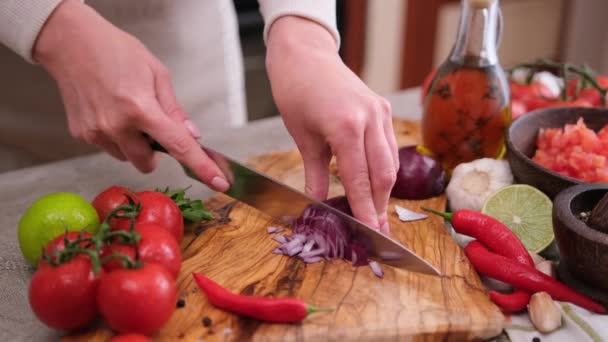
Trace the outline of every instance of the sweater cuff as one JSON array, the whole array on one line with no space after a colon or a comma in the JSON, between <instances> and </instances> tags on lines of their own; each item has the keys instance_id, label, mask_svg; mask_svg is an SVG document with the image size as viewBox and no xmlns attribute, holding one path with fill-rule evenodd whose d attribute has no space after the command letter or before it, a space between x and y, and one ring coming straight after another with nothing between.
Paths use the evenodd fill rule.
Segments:
<instances>
[{"instance_id":1,"label":"sweater cuff","mask_svg":"<svg viewBox=\"0 0 608 342\"><path fill-rule=\"evenodd\" d=\"M35 64L32 55L32 50L41 29L49 17L62 0L2 0L0 3L0 42L2 43L29 62Z\"/></svg>"},{"instance_id":2,"label":"sweater cuff","mask_svg":"<svg viewBox=\"0 0 608 342\"><path fill-rule=\"evenodd\" d=\"M267 42L268 34L273 23L278 19L287 15L292 15L302 17L316 22L328 30L336 42L338 49L340 45L340 36L337 29L336 18L336 4L335 0L258 0L260 6L260 10L265 22L263 37L265 43Z\"/></svg>"}]
</instances>

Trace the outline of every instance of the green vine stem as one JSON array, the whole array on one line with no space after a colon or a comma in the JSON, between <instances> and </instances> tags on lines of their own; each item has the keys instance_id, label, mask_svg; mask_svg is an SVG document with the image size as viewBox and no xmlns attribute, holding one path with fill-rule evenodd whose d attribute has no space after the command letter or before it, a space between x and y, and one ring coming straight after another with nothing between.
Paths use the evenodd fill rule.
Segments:
<instances>
[{"instance_id":1,"label":"green vine stem","mask_svg":"<svg viewBox=\"0 0 608 342\"><path fill-rule=\"evenodd\" d=\"M78 247L67 247L67 245L65 249L60 251L56 249L52 255L56 258L52 258L48 253L45 253L45 260L51 265L55 267L66 263L71 260L75 257L80 254L86 254L91 261L92 269L95 275L98 275L102 264L99 257L99 253L97 251Z\"/></svg>"}]
</instances>

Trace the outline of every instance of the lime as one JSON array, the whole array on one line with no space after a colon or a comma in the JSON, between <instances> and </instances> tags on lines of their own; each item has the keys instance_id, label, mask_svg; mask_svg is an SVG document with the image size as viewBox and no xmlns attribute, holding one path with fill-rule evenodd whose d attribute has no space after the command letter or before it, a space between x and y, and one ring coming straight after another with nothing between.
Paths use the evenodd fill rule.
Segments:
<instances>
[{"instance_id":1,"label":"lime","mask_svg":"<svg viewBox=\"0 0 608 342\"><path fill-rule=\"evenodd\" d=\"M536 253L540 252L550 245L554 238L552 223L552 200L539 190L531 186L522 184L517 184L504 187L496 191L486 200L481 212L495 218L510 228L518 237L529 251Z\"/></svg>"},{"instance_id":2,"label":"lime","mask_svg":"<svg viewBox=\"0 0 608 342\"><path fill-rule=\"evenodd\" d=\"M78 194L63 192L58 192L45 195L37 199L26 211L19 221L18 231L18 235L21 252L24 256L33 266L37 265L42 253L43 248L54 238L68 231L79 231L85 229L94 234L98 229L100 224L98 215L94 207Z\"/></svg>"}]
</instances>

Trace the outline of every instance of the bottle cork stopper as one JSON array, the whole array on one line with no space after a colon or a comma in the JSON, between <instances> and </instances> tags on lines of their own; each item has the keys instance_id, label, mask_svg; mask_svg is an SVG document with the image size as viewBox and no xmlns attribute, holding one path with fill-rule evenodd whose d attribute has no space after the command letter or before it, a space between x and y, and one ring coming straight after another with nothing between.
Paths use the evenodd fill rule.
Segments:
<instances>
[{"instance_id":1,"label":"bottle cork stopper","mask_svg":"<svg viewBox=\"0 0 608 342\"><path fill-rule=\"evenodd\" d=\"M478 9L483 9L488 8L497 0L468 0L471 7Z\"/></svg>"}]
</instances>

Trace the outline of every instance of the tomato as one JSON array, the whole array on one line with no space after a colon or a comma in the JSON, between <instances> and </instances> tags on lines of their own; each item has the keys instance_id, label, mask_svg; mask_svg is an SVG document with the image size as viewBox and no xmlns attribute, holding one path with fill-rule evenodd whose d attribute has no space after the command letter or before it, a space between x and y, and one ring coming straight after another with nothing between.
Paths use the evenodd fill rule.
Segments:
<instances>
[{"instance_id":1,"label":"tomato","mask_svg":"<svg viewBox=\"0 0 608 342\"><path fill-rule=\"evenodd\" d=\"M128 199L127 196L131 197L137 203L137 198L136 194L127 188L120 186L111 186L98 194L92 202L93 207L95 208L101 221L103 222L108 214L114 209L119 206L128 203ZM121 221L128 223L128 219L113 219L110 225L114 225Z\"/></svg>"},{"instance_id":2,"label":"tomato","mask_svg":"<svg viewBox=\"0 0 608 342\"><path fill-rule=\"evenodd\" d=\"M515 119L524 114L528 111L523 101L515 99L511 101L511 113L512 119Z\"/></svg>"},{"instance_id":3,"label":"tomato","mask_svg":"<svg viewBox=\"0 0 608 342\"><path fill-rule=\"evenodd\" d=\"M97 301L101 314L113 330L123 333L137 333L149 335L160 329L168 320L176 308L177 291L174 279L166 269L159 265L151 263L144 263L143 267L135 269L120 269L103 275L98 288Z\"/></svg>"},{"instance_id":4,"label":"tomato","mask_svg":"<svg viewBox=\"0 0 608 342\"><path fill-rule=\"evenodd\" d=\"M555 97L547 86L540 82L534 81L529 84L522 84L515 82L510 82L510 91L512 99L516 99L525 100L531 98L553 98Z\"/></svg>"},{"instance_id":5,"label":"tomato","mask_svg":"<svg viewBox=\"0 0 608 342\"><path fill-rule=\"evenodd\" d=\"M139 243L139 257L141 261L159 264L167 269L175 279L179 274L181 263L181 254L180 247L171 234L165 228L153 223L139 223L135 225L135 229L141 236ZM115 253L119 253L127 255L134 259L135 255L135 250L134 246L115 243L104 246L102 253L102 257ZM107 262L103 266L106 271L112 271L122 267L122 261L119 259L112 259Z\"/></svg>"},{"instance_id":6,"label":"tomato","mask_svg":"<svg viewBox=\"0 0 608 342\"><path fill-rule=\"evenodd\" d=\"M167 229L174 237L178 244L182 240L184 232L184 227L183 216L180 209L171 198L161 192L153 191L144 191L136 194L140 202L142 208L136 220L136 224L147 223L155 223ZM129 230L129 221L125 220L118 223L114 228L116 229Z\"/></svg>"},{"instance_id":7,"label":"tomato","mask_svg":"<svg viewBox=\"0 0 608 342\"><path fill-rule=\"evenodd\" d=\"M590 103L594 106L601 106L601 97L600 93L595 89L591 85L580 90L578 96L579 99L584 99ZM573 79L567 82L567 90L568 96L572 97L576 96L576 89L578 85L579 79ZM600 76L602 75L596 77L596 81L600 86L604 88L608 88L608 76Z\"/></svg>"},{"instance_id":8,"label":"tomato","mask_svg":"<svg viewBox=\"0 0 608 342\"><path fill-rule=\"evenodd\" d=\"M570 101L561 101L559 100L555 101L538 98L531 98L526 101L527 105L528 111L531 111L536 109L552 107L592 107L591 103L585 99L580 98L576 100Z\"/></svg>"},{"instance_id":9,"label":"tomato","mask_svg":"<svg viewBox=\"0 0 608 342\"><path fill-rule=\"evenodd\" d=\"M152 340L146 336L145 335L137 334L120 334L122 335L117 335L108 340L107 342L152 342Z\"/></svg>"},{"instance_id":10,"label":"tomato","mask_svg":"<svg viewBox=\"0 0 608 342\"><path fill-rule=\"evenodd\" d=\"M65 248L65 237L69 241L77 241L80 232L73 231L59 236L49 242L45 248L45 253L52 254L55 250L59 251L63 251ZM82 238L89 238L94 236L91 233L86 231L82 231ZM84 241L79 244L81 247L85 247L90 244L90 241ZM92 244L89 248L93 248Z\"/></svg>"},{"instance_id":11,"label":"tomato","mask_svg":"<svg viewBox=\"0 0 608 342\"><path fill-rule=\"evenodd\" d=\"M41 262L39 269L34 273L29 286L29 303L34 313L40 321L52 328L60 330L72 330L84 327L96 319L98 312L96 300L96 294L100 281L100 277L104 277L102 269L97 277L93 272L90 258L85 255L78 255L66 263L56 266Z\"/></svg>"}]
</instances>

